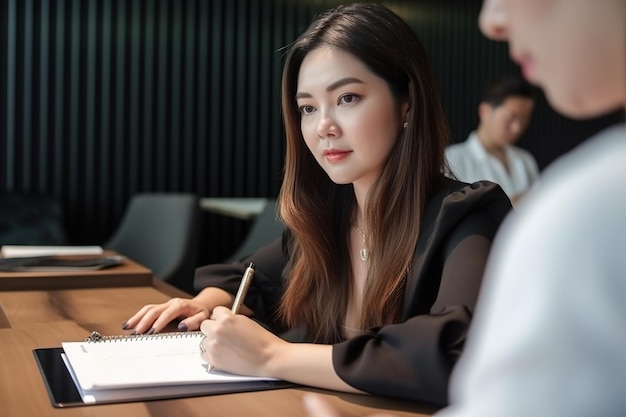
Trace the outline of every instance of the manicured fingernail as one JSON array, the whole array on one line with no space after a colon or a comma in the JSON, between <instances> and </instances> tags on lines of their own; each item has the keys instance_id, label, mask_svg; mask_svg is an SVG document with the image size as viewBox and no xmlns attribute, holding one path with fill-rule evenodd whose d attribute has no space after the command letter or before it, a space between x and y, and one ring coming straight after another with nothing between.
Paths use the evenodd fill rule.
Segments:
<instances>
[{"instance_id":1,"label":"manicured fingernail","mask_svg":"<svg viewBox=\"0 0 626 417\"><path fill-rule=\"evenodd\" d=\"M179 331L186 331L188 330L188 326L184 322L180 322L177 327Z\"/></svg>"},{"instance_id":2,"label":"manicured fingernail","mask_svg":"<svg viewBox=\"0 0 626 417\"><path fill-rule=\"evenodd\" d=\"M135 330L134 329L131 333L131 335L137 335L137 331Z\"/></svg>"},{"instance_id":3,"label":"manicured fingernail","mask_svg":"<svg viewBox=\"0 0 626 417\"><path fill-rule=\"evenodd\" d=\"M154 334L155 332L155 328L151 328L147 333L149 335Z\"/></svg>"},{"instance_id":4,"label":"manicured fingernail","mask_svg":"<svg viewBox=\"0 0 626 417\"><path fill-rule=\"evenodd\" d=\"M124 330L128 328L129 326L130 325L126 322L122 325L122 329L124 329Z\"/></svg>"}]
</instances>

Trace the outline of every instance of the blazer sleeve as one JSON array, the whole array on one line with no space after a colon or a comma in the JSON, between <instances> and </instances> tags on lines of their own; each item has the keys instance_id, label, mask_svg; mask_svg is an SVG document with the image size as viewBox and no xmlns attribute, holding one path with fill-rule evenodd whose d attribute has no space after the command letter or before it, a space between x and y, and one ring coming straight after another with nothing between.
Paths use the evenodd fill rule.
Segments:
<instances>
[{"instance_id":1,"label":"blazer sleeve","mask_svg":"<svg viewBox=\"0 0 626 417\"><path fill-rule=\"evenodd\" d=\"M283 281L282 276L286 261L282 238L279 238L242 260L228 264L213 264L200 267L196 269L194 284L195 289L199 291L207 287L218 287L234 295L237 291L247 265L251 262L255 262L255 273L244 303L249 308L254 312L254 319L269 327L271 331L281 332L285 330L277 320L275 314L278 307L280 298L283 292Z\"/></svg>"},{"instance_id":2,"label":"blazer sleeve","mask_svg":"<svg viewBox=\"0 0 626 417\"><path fill-rule=\"evenodd\" d=\"M511 207L509 200L500 187L492 183L480 182L458 188L457 182L452 182L439 196L435 196L429 204L424 215L421 234L407 285L403 319L401 323L371 329L364 334L333 346L333 363L336 373L349 385L369 393L443 405L447 404L447 389L451 372L461 353L476 302L488 254L496 231Z\"/></svg>"}]
</instances>

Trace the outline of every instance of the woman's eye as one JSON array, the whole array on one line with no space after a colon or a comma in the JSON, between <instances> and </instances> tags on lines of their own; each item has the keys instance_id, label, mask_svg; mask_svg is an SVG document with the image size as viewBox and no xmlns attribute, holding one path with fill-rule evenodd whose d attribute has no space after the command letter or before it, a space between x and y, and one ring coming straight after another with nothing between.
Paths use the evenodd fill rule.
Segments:
<instances>
[{"instance_id":1,"label":"woman's eye","mask_svg":"<svg viewBox=\"0 0 626 417\"><path fill-rule=\"evenodd\" d=\"M303 105L298 108L298 110L303 114L309 114L313 112L314 112L314 107L309 105Z\"/></svg>"},{"instance_id":2,"label":"woman's eye","mask_svg":"<svg viewBox=\"0 0 626 417\"><path fill-rule=\"evenodd\" d=\"M352 104L356 103L359 99L360 98L358 95L354 94L344 94L346 95L342 95L339 99L339 104Z\"/></svg>"}]
</instances>

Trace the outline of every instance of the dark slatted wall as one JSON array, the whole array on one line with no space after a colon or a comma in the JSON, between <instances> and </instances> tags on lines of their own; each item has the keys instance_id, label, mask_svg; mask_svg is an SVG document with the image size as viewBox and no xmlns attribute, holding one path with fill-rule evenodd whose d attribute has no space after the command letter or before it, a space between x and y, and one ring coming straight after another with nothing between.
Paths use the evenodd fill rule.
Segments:
<instances>
[{"instance_id":1,"label":"dark slatted wall","mask_svg":"<svg viewBox=\"0 0 626 417\"><path fill-rule=\"evenodd\" d=\"M100 241L107 237L128 201L130 195L140 190L189 191L202 196L274 196L278 191L283 150L279 100L281 48L295 37L311 21L311 8L277 1L237 0L206 1L182 0L5 0L1 6L0 64L1 120L0 190L54 193L62 198L72 236L79 241Z\"/></svg>"},{"instance_id":2,"label":"dark slatted wall","mask_svg":"<svg viewBox=\"0 0 626 417\"><path fill-rule=\"evenodd\" d=\"M315 12L324 9L336 1L250 0L5 0L0 2L0 192L25 191L54 194L60 197L73 243L102 243L114 229L131 194L140 191L187 191L209 197L275 196L279 188L283 151L283 133L279 107L281 50L307 26ZM399 0L385 2L409 21L426 44L439 81L454 140L462 140L475 125L477 101L482 87L490 77L516 69L508 60L507 46L485 40L475 27L480 0ZM534 152L543 166L606 122L580 124L560 118L542 105L522 145ZM210 260L219 260L245 232L246 224L207 216Z\"/></svg>"}]
</instances>

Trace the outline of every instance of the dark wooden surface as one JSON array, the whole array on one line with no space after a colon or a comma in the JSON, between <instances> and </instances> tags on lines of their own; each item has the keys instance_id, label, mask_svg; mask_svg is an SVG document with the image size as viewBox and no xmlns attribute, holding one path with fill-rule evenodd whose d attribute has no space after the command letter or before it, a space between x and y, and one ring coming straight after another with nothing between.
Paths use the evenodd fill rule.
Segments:
<instances>
[{"instance_id":1,"label":"dark wooden surface","mask_svg":"<svg viewBox=\"0 0 626 417\"><path fill-rule=\"evenodd\" d=\"M22 272L0 272L0 291L31 290L52 290L78 288L122 287L145 286L150 286L152 282L152 274L150 270L135 262L130 259L126 258L122 264L99 270L88 271ZM108 251L103 254L110 257L116 253ZM80 256L66 256L66 258L80 258ZM90 258L95 256L89 254Z\"/></svg>"}]
</instances>

